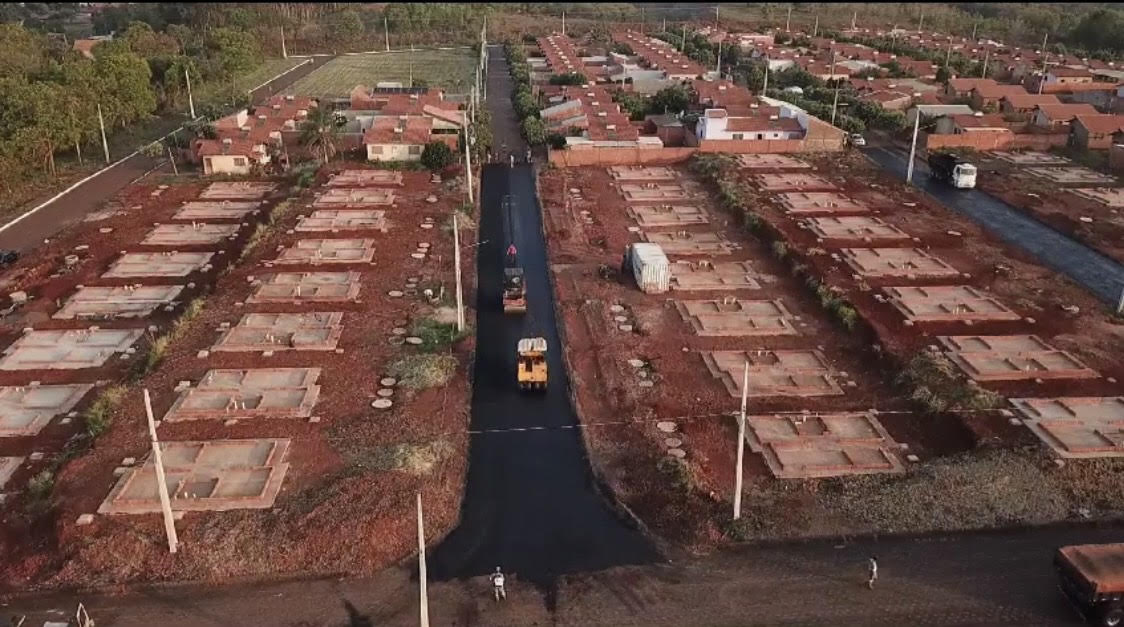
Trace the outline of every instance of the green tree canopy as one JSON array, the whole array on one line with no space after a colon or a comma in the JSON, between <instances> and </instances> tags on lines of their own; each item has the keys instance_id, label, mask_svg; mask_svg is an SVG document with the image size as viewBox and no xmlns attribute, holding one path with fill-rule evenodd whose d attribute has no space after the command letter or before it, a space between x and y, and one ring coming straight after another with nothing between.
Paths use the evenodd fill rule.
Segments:
<instances>
[{"instance_id":1,"label":"green tree canopy","mask_svg":"<svg viewBox=\"0 0 1124 627\"><path fill-rule=\"evenodd\" d=\"M422 152L420 159L422 164L428 169L435 172L441 171L449 167L456 158L452 150L446 143L439 141L433 141L426 144Z\"/></svg>"}]
</instances>

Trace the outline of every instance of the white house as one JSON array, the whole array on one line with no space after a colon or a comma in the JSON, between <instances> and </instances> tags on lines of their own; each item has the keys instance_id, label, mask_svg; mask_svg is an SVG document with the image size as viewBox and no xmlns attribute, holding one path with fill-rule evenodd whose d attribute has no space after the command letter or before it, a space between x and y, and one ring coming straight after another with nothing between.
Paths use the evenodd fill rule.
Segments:
<instances>
[{"instance_id":1,"label":"white house","mask_svg":"<svg viewBox=\"0 0 1124 627\"><path fill-rule=\"evenodd\" d=\"M266 165L271 161L265 146L248 139L238 139L226 138L213 140L207 139L197 140L196 153L202 161L204 175L221 174L245 175L250 174L254 165Z\"/></svg>"},{"instance_id":2,"label":"white house","mask_svg":"<svg viewBox=\"0 0 1124 627\"><path fill-rule=\"evenodd\" d=\"M433 118L422 116L381 116L374 118L372 126L364 133L363 138L369 161L419 161L426 144L432 141L443 141L456 151L457 134L433 134Z\"/></svg>"},{"instance_id":3,"label":"white house","mask_svg":"<svg viewBox=\"0 0 1124 627\"><path fill-rule=\"evenodd\" d=\"M760 110L758 115L742 117L730 116L725 109L707 109L699 119L696 129L699 140L773 140L800 139L804 138L804 129L795 117L782 117L779 108L768 107Z\"/></svg>"}]
</instances>

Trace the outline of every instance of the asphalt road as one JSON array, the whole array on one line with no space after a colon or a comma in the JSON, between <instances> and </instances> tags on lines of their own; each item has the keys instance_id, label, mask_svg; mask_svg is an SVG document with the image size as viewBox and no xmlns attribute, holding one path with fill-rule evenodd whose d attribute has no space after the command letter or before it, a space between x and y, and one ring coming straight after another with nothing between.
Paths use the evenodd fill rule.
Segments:
<instances>
[{"instance_id":1,"label":"asphalt road","mask_svg":"<svg viewBox=\"0 0 1124 627\"><path fill-rule=\"evenodd\" d=\"M476 435L471 439L468 477L460 525L432 553L429 562L431 576L438 580L482 575L499 566L549 591L559 575L653 561L659 557L648 540L608 506L596 488L582 440L574 428L579 423L570 403L568 378L562 361L533 169L527 165L487 164L482 171L480 241L478 256L477 349L473 373L472 430L528 428L534 430ZM506 248L500 205L505 194L513 197L516 249L526 277L528 309L526 315L504 315L501 304L503 259ZM489 74L489 99L496 139L521 152L522 148L510 103L510 81L505 61L494 53ZM549 382L545 393L521 393L516 386L516 344L520 338L538 336L547 339Z\"/></svg>"},{"instance_id":2,"label":"asphalt road","mask_svg":"<svg viewBox=\"0 0 1124 627\"><path fill-rule=\"evenodd\" d=\"M1067 276L1109 305L1114 306L1118 303L1124 284L1124 266L1110 258L1055 230L1002 201L980 190L960 190L931 178L926 162L919 159L915 164L913 181L915 185L934 197L946 206L973 219L1002 240L1025 250L1046 266ZM908 154L882 146L872 146L862 150L872 161L903 179L908 166Z\"/></svg>"}]
</instances>

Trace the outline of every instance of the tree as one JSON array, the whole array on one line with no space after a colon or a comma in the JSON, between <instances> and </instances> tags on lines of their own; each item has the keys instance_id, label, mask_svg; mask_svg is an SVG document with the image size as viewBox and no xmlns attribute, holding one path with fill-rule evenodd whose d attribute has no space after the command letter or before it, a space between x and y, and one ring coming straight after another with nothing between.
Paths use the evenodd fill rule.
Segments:
<instances>
[{"instance_id":1,"label":"tree","mask_svg":"<svg viewBox=\"0 0 1124 627\"><path fill-rule=\"evenodd\" d=\"M545 125L541 119L531 116L529 116L523 119L522 126L523 135L527 142L532 145L541 145L546 142L547 131Z\"/></svg>"},{"instance_id":2,"label":"tree","mask_svg":"<svg viewBox=\"0 0 1124 627\"><path fill-rule=\"evenodd\" d=\"M937 70L936 75L936 81L943 84L947 84L951 77L950 71L946 68L942 66Z\"/></svg>"},{"instance_id":3,"label":"tree","mask_svg":"<svg viewBox=\"0 0 1124 627\"><path fill-rule=\"evenodd\" d=\"M567 143L564 135L555 132L549 134L547 137L547 144L553 149L557 150L564 149Z\"/></svg>"},{"instance_id":4,"label":"tree","mask_svg":"<svg viewBox=\"0 0 1124 627\"><path fill-rule=\"evenodd\" d=\"M574 72L563 74L556 74L551 76L549 80L549 84L554 85L582 85L586 83L587 79L583 74Z\"/></svg>"},{"instance_id":5,"label":"tree","mask_svg":"<svg viewBox=\"0 0 1124 627\"><path fill-rule=\"evenodd\" d=\"M14 24L0 24L0 58L5 59L0 65L0 77L9 76L27 76L36 74L44 69L46 62L43 37L32 32L21 26Z\"/></svg>"},{"instance_id":6,"label":"tree","mask_svg":"<svg viewBox=\"0 0 1124 627\"><path fill-rule=\"evenodd\" d=\"M326 107L315 107L310 110L306 119L301 127L301 135L300 140L321 162L326 164L337 151L336 143L340 129L347 123L346 118L331 111Z\"/></svg>"},{"instance_id":7,"label":"tree","mask_svg":"<svg viewBox=\"0 0 1124 627\"><path fill-rule=\"evenodd\" d=\"M156 109L156 97L151 85L151 71L145 60L132 52L115 52L97 55L94 61L94 70L99 80L98 98L101 103L108 124L120 123L122 127L149 115Z\"/></svg>"},{"instance_id":8,"label":"tree","mask_svg":"<svg viewBox=\"0 0 1124 627\"><path fill-rule=\"evenodd\" d=\"M428 169L434 172L442 171L451 165L455 161L455 156L452 150L446 143L439 141L431 141L425 145L420 158L421 163Z\"/></svg>"},{"instance_id":9,"label":"tree","mask_svg":"<svg viewBox=\"0 0 1124 627\"><path fill-rule=\"evenodd\" d=\"M662 89L652 96L650 110L654 112L663 113L677 113L686 110L690 103L690 96L686 88L680 85L674 85Z\"/></svg>"},{"instance_id":10,"label":"tree","mask_svg":"<svg viewBox=\"0 0 1124 627\"><path fill-rule=\"evenodd\" d=\"M620 106L623 111L629 114L631 120L637 121L642 120L649 111L649 102L642 96L633 92L628 92L621 90L615 93L613 97L614 101Z\"/></svg>"},{"instance_id":11,"label":"tree","mask_svg":"<svg viewBox=\"0 0 1124 627\"><path fill-rule=\"evenodd\" d=\"M337 14L333 30L336 41L343 43L355 40L362 37L364 30L364 26L359 14L353 10L347 10Z\"/></svg>"},{"instance_id":12,"label":"tree","mask_svg":"<svg viewBox=\"0 0 1124 627\"><path fill-rule=\"evenodd\" d=\"M240 74L250 71L261 62L261 53L260 46L256 39L249 33L231 28L218 28L211 32L208 46L217 60L225 79L230 81L231 87L231 96L235 93L235 78Z\"/></svg>"}]
</instances>

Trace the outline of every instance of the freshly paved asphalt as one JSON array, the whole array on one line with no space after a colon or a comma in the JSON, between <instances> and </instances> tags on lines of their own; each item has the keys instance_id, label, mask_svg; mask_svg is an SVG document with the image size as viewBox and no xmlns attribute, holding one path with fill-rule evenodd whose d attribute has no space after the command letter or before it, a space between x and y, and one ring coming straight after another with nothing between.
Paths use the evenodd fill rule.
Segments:
<instances>
[{"instance_id":1,"label":"freshly paved asphalt","mask_svg":"<svg viewBox=\"0 0 1124 627\"><path fill-rule=\"evenodd\" d=\"M1002 201L980 190L960 190L930 177L927 165L922 159L916 161L913 183L951 209L966 215L1006 242L1022 248L1049 268L1064 274L1109 305L1115 306L1119 301L1124 284L1124 266L1110 258L1055 230ZM877 164L896 175L904 178L908 164L908 155L882 146L872 146L864 149L864 153Z\"/></svg>"},{"instance_id":2,"label":"freshly paved asphalt","mask_svg":"<svg viewBox=\"0 0 1124 627\"><path fill-rule=\"evenodd\" d=\"M559 575L653 561L659 557L649 541L608 505L596 488L582 440L576 430L560 428L578 425L570 401L568 377L562 362L534 175L530 165L486 164L482 174L478 262L477 351L473 374L472 430L538 428L546 430L474 435L471 441L468 477L460 525L433 552L429 560L430 574L437 580L482 575L499 566L548 590ZM517 251L526 276L528 309L525 315L504 315L501 304L504 239L500 208L504 195L512 195ZM523 148L510 104L511 85L505 61L494 53L489 74L489 98L497 144L504 142L522 158ZM522 393L517 389L515 350L519 338L541 336L547 339L549 382L545 393Z\"/></svg>"}]
</instances>

